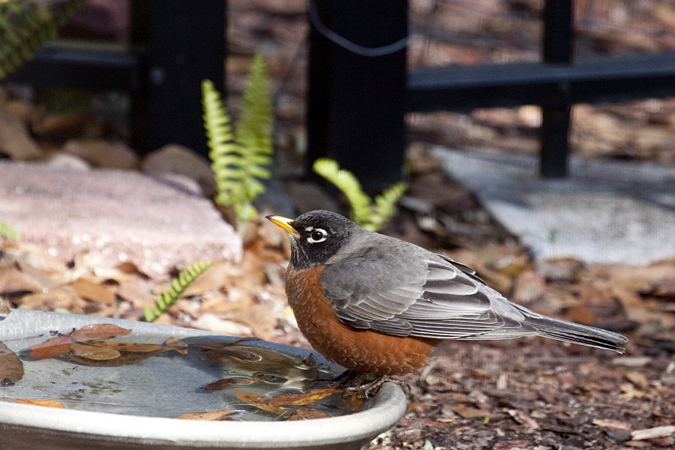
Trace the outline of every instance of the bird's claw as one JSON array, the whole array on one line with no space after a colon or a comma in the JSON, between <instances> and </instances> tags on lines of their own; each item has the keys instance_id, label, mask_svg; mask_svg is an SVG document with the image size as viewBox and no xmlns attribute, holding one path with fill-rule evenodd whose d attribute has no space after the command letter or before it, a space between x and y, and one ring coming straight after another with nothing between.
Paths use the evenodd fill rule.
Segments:
<instances>
[{"instance_id":1,"label":"bird's claw","mask_svg":"<svg viewBox=\"0 0 675 450\"><path fill-rule=\"evenodd\" d=\"M407 383L403 381L392 378L387 375L383 375L371 381L344 388L344 395L362 395L367 398L376 394L385 382L391 382L400 386L404 391L408 392L410 389Z\"/></svg>"}]
</instances>

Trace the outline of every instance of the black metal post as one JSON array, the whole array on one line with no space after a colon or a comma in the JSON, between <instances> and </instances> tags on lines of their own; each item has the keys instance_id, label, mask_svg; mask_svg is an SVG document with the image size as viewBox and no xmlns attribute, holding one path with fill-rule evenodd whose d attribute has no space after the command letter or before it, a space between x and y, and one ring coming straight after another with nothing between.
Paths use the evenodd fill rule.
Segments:
<instances>
[{"instance_id":1,"label":"black metal post","mask_svg":"<svg viewBox=\"0 0 675 450\"><path fill-rule=\"evenodd\" d=\"M211 79L217 88L224 89L224 74L226 15L226 3L222 0L201 0L197 2L186 0L149 0L148 51L146 58L147 78L147 140L139 151L151 151L167 143L180 143L203 155L207 155L206 140L203 129L200 85L203 79Z\"/></svg>"},{"instance_id":2,"label":"black metal post","mask_svg":"<svg viewBox=\"0 0 675 450\"><path fill-rule=\"evenodd\" d=\"M406 138L404 117L406 110L406 45L393 52L379 56L366 56L353 50L359 46L372 49L389 45L405 38L408 32L408 0L373 0L366 2L355 0L313 0L323 29L318 30L315 22L311 27L309 53L309 84L307 116L308 142L307 169L311 174L311 165L316 158L324 156L337 160L341 166L353 172L368 192L378 192L403 178ZM334 42L343 38L356 46L348 44L346 48ZM328 40L326 29L338 36Z\"/></svg>"},{"instance_id":3,"label":"black metal post","mask_svg":"<svg viewBox=\"0 0 675 450\"><path fill-rule=\"evenodd\" d=\"M569 98L569 84L561 83L558 87L557 99L552 106L542 106L540 175L547 178L559 178L566 177L568 173L569 145L569 130L571 115L571 106ZM546 0L544 8L544 24L543 57L544 63L559 64L570 64L573 59L573 23L572 0Z\"/></svg>"}]
</instances>

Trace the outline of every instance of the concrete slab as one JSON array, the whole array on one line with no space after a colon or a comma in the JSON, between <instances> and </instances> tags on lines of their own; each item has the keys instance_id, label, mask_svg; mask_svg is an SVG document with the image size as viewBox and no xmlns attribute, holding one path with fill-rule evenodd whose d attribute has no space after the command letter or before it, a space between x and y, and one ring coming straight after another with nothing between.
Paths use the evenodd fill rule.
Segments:
<instances>
[{"instance_id":1,"label":"concrete slab","mask_svg":"<svg viewBox=\"0 0 675 450\"><path fill-rule=\"evenodd\" d=\"M519 237L524 244L529 246L537 259L572 257L588 263L616 263L634 265L642 265L675 256L675 168L655 165L650 163L598 160L584 160L573 157L570 166L571 177L560 180L545 180L538 177L538 158L533 156L492 153L469 153L439 148L434 153L443 159L446 172L477 194L484 205L506 228Z\"/></svg>"},{"instance_id":2,"label":"concrete slab","mask_svg":"<svg viewBox=\"0 0 675 450\"><path fill-rule=\"evenodd\" d=\"M202 196L192 180L174 175L163 177L146 175L133 171L107 170L93 170L87 171L58 169L35 164L0 162L0 220L21 232L23 241L35 244L48 250L50 254L68 263L79 253L88 252L94 266L113 267L124 261L133 262L143 272L154 278L163 278L173 268L208 259L240 259L242 252L242 241L232 227L223 220L210 201Z\"/></svg>"}]
</instances>

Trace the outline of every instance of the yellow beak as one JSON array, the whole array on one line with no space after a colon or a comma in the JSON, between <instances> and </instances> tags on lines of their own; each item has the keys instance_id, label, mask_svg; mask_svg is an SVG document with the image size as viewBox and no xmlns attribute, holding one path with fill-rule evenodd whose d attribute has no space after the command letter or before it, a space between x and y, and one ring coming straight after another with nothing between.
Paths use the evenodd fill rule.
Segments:
<instances>
[{"instance_id":1,"label":"yellow beak","mask_svg":"<svg viewBox=\"0 0 675 450\"><path fill-rule=\"evenodd\" d=\"M283 229L294 237L299 238L301 237L299 233L296 229L292 227L291 223L293 219L286 218L281 216L269 215L265 217L276 225Z\"/></svg>"}]
</instances>

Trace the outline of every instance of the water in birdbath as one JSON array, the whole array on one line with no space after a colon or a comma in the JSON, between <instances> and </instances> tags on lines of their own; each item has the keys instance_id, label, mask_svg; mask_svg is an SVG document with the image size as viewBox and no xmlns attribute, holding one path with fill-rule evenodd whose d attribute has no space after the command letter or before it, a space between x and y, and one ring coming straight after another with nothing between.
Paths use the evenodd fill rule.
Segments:
<instances>
[{"instance_id":1,"label":"water in birdbath","mask_svg":"<svg viewBox=\"0 0 675 450\"><path fill-rule=\"evenodd\" d=\"M351 413L359 406L353 399L343 398L341 390L333 387L329 381L337 374L317 365L311 357L302 359L256 345L253 340L242 339L228 342L212 337L191 337L181 340L172 338L156 341L134 338L133 333L115 325L99 324L84 326L63 334L46 330L40 342L34 344L36 336L7 340L0 344L0 401L14 401L90 411L158 417L215 420L282 420L326 417Z\"/></svg>"}]
</instances>

